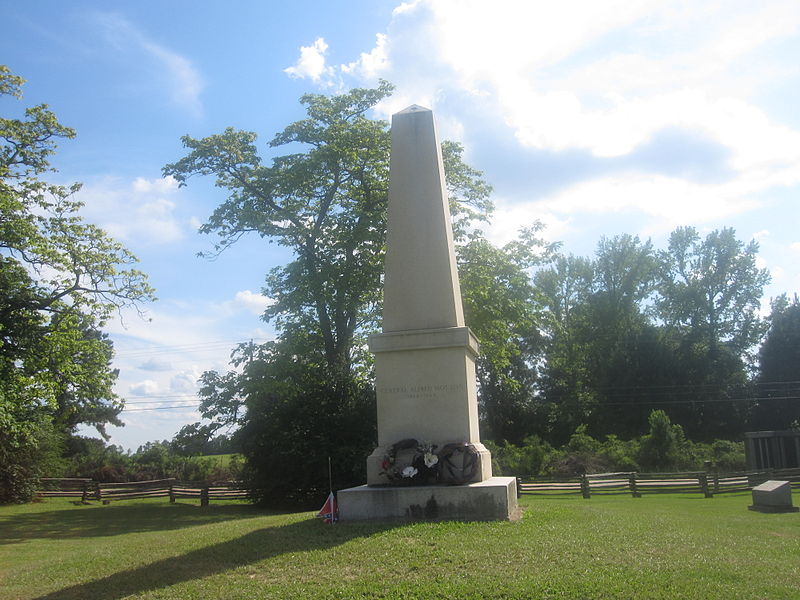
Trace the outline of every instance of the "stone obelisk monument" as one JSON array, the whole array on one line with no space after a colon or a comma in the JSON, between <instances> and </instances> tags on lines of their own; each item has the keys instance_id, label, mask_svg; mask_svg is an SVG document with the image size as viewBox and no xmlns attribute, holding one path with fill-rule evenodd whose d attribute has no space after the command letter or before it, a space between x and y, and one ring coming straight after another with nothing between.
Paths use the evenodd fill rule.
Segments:
<instances>
[{"instance_id":1,"label":"stone obelisk monument","mask_svg":"<svg viewBox=\"0 0 800 600\"><path fill-rule=\"evenodd\" d=\"M516 483L512 477L491 477L491 457L479 438L475 362L480 346L464 320L441 151L432 111L415 105L395 114L392 119L387 244L384 285L383 332L370 337L369 348L375 355L378 431L378 446L367 460L367 485L338 492L341 519L400 518L447 518L486 519L509 518L516 506ZM444 469L434 485L403 485L396 445L405 440L416 440L428 447L436 447L452 467L453 453L466 478L458 481L449 480Z\"/></svg>"}]
</instances>

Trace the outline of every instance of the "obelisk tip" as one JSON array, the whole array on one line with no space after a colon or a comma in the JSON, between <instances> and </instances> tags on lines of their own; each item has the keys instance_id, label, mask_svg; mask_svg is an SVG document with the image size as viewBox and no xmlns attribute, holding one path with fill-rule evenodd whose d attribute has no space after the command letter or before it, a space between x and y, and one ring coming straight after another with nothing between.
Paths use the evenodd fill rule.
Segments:
<instances>
[{"instance_id":1,"label":"obelisk tip","mask_svg":"<svg viewBox=\"0 0 800 600\"><path fill-rule=\"evenodd\" d=\"M400 115L411 113L426 112L433 112L429 109L416 104L412 104L412 105L395 114Z\"/></svg>"}]
</instances>

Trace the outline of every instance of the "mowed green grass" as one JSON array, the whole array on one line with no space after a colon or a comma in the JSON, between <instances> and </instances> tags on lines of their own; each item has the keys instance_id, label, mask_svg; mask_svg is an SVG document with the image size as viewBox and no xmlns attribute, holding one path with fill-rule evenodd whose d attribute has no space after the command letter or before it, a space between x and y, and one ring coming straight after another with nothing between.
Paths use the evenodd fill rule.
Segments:
<instances>
[{"instance_id":1,"label":"mowed green grass","mask_svg":"<svg viewBox=\"0 0 800 600\"><path fill-rule=\"evenodd\" d=\"M205 508L190 504L170 504L164 499L120 502L109 505L76 506L66 500L0 508L0 598L92 599L155 598L185 599L246 598L641 598L800 599L800 513L770 515L748 511L749 493L705 499L697 496L594 497L590 499L523 496L524 517L518 522L323 524L310 513L277 514L265 512L243 504L218 504Z\"/></svg>"}]
</instances>

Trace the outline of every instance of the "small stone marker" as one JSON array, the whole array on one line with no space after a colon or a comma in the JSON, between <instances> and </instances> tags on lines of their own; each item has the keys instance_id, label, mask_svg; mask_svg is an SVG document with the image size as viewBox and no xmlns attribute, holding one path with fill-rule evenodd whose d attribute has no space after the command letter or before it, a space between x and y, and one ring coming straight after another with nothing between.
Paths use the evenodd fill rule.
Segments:
<instances>
[{"instance_id":1,"label":"small stone marker","mask_svg":"<svg viewBox=\"0 0 800 600\"><path fill-rule=\"evenodd\" d=\"M799 512L800 508L793 506L792 499L792 494L790 482L786 481L781 481L769 480L752 488L753 505L748 506L749 510L772 513L791 512Z\"/></svg>"}]
</instances>

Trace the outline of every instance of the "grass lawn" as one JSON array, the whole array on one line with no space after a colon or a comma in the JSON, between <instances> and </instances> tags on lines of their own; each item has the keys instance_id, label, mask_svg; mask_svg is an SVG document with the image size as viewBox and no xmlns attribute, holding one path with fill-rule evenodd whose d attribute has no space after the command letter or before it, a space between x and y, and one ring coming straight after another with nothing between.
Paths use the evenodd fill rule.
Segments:
<instances>
[{"instance_id":1,"label":"grass lawn","mask_svg":"<svg viewBox=\"0 0 800 600\"><path fill-rule=\"evenodd\" d=\"M222 467L228 467L235 456L241 456L234 453L227 454L207 455L199 456L195 457L203 462L215 463Z\"/></svg>"},{"instance_id":2,"label":"grass lawn","mask_svg":"<svg viewBox=\"0 0 800 600\"><path fill-rule=\"evenodd\" d=\"M749 493L704 498L693 496L671 496L567 498L523 497L524 518L517 522L463 523L401 523L325 525L308 513L278 514L261 511L244 504L218 504L205 508L190 504L170 504L164 499L81 506L60 499L20 506L0 507L0 598L116 600L126 598L194 599L237 598L631 598L800 599L800 513L770 515L748 511Z\"/></svg>"}]
</instances>

